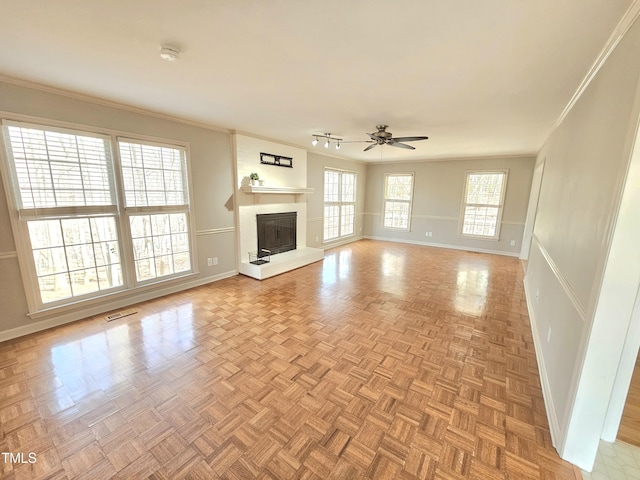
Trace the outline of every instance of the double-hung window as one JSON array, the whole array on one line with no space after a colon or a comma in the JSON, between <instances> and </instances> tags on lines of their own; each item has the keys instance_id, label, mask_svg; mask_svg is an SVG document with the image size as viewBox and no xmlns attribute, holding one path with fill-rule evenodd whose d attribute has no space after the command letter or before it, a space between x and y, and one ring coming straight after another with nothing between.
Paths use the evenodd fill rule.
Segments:
<instances>
[{"instance_id":1,"label":"double-hung window","mask_svg":"<svg viewBox=\"0 0 640 480\"><path fill-rule=\"evenodd\" d=\"M18 230L16 237L21 245L18 251L26 275L25 282L30 310L35 311L66 305L135 287L152 280L175 276L191 271L191 242L189 230L186 148L119 139L111 135L6 121L2 121L7 152L10 202L17 212L14 225Z\"/></svg>"},{"instance_id":2,"label":"double-hung window","mask_svg":"<svg viewBox=\"0 0 640 480\"><path fill-rule=\"evenodd\" d=\"M400 174L385 174L384 202L384 207L383 226L388 229L409 230L411 217L411 206L413 194L413 173L404 173Z\"/></svg>"},{"instance_id":3,"label":"double-hung window","mask_svg":"<svg viewBox=\"0 0 640 480\"><path fill-rule=\"evenodd\" d=\"M324 227L323 240L328 241L355 234L355 201L356 173L330 169L325 169L324 176Z\"/></svg>"},{"instance_id":4,"label":"double-hung window","mask_svg":"<svg viewBox=\"0 0 640 480\"><path fill-rule=\"evenodd\" d=\"M142 282L191 270L188 218L189 204L185 163L185 151L174 147L149 144L122 139L118 141L124 189L125 209L132 241L136 280Z\"/></svg>"},{"instance_id":5,"label":"double-hung window","mask_svg":"<svg viewBox=\"0 0 640 480\"><path fill-rule=\"evenodd\" d=\"M508 173L507 169L500 171L467 171L463 206L460 224L460 231L461 235L492 239L498 239L499 235L504 201Z\"/></svg>"}]
</instances>

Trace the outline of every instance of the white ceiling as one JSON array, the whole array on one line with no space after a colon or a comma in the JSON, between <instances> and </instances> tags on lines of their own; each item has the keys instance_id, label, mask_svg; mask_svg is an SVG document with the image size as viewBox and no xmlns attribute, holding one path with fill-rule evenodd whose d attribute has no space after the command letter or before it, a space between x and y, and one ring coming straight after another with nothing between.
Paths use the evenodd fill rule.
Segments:
<instances>
[{"instance_id":1,"label":"white ceiling","mask_svg":"<svg viewBox=\"0 0 640 480\"><path fill-rule=\"evenodd\" d=\"M0 0L0 73L101 98L309 148L312 135L327 132L347 140L366 140L377 124L386 123L395 136L429 135L430 140L413 143L415 152L386 146L363 153L364 143L346 145L338 152L340 156L367 161L423 159L535 153L585 76L632 0L410 0L399 1L331 0L316 2L300 0ZM181 60L174 64L159 59L159 47L166 42L182 50Z\"/></svg>"}]
</instances>

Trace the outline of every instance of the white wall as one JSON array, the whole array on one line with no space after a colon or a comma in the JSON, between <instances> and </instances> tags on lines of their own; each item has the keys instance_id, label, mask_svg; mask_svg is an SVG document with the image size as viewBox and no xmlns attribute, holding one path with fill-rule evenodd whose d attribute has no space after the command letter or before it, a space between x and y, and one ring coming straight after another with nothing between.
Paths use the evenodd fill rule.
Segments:
<instances>
[{"instance_id":1,"label":"white wall","mask_svg":"<svg viewBox=\"0 0 640 480\"><path fill-rule=\"evenodd\" d=\"M123 294L117 301L110 299L97 304L89 311L85 306L59 314L53 314L36 321L27 316L27 302L20 276L9 214L4 192L0 191L0 311L0 341L65 322L140 301L140 299L161 295L235 274L235 230L233 204L233 170L230 133L201 127L93 100L0 81L0 118L26 119L46 125L48 121L65 122L85 128L96 128L189 143L197 255L195 260L199 274L187 281L175 282L166 288L148 289L143 296ZM206 262L207 257L219 257L218 265L209 267Z\"/></svg>"},{"instance_id":2,"label":"white wall","mask_svg":"<svg viewBox=\"0 0 640 480\"><path fill-rule=\"evenodd\" d=\"M640 74L640 25L636 21L558 127L550 135L539 155L538 162L546 159L525 284L544 393L555 446L563 458L587 470L592 468L635 299L640 271L636 253L629 248L614 253L612 246L640 108L637 102L637 91ZM629 244L629 231L620 231L620 245ZM635 204L635 222L640 222ZM637 237L632 242L637 251Z\"/></svg>"},{"instance_id":3,"label":"white wall","mask_svg":"<svg viewBox=\"0 0 640 480\"><path fill-rule=\"evenodd\" d=\"M381 239L517 256L520 252L535 159L531 157L501 157L493 158L377 164L369 165L367 171L366 199L364 225L365 236ZM458 235L459 223L467 170L509 169L509 173L499 240L475 239ZM414 195L412 209L411 230L407 232L385 229L382 225L384 179L385 173L414 172ZM427 231L433 232L431 237L424 237Z\"/></svg>"},{"instance_id":4,"label":"white wall","mask_svg":"<svg viewBox=\"0 0 640 480\"><path fill-rule=\"evenodd\" d=\"M242 192L241 187L248 184L250 173L255 172L259 174L259 178L265 180L265 186L274 187L307 187L307 152L303 149L264 140L245 135L235 134L237 173L236 181L238 209L239 262L249 262L249 252L257 252L257 229L256 214L272 213L297 212L297 248L307 247L307 205L306 194L253 194ZM270 165L260 163L260 152L293 158L293 168Z\"/></svg>"},{"instance_id":5,"label":"white wall","mask_svg":"<svg viewBox=\"0 0 640 480\"><path fill-rule=\"evenodd\" d=\"M257 172L261 180L265 180L265 186L284 187L306 187L307 177L307 152L303 149L257 138L245 135L235 134L237 170L237 187L247 184L250 173ZM260 152L293 158L293 167L291 168L260 163ZM243 199L252 202L251 197L247 197Z\"/></svg>"}]
</instances>

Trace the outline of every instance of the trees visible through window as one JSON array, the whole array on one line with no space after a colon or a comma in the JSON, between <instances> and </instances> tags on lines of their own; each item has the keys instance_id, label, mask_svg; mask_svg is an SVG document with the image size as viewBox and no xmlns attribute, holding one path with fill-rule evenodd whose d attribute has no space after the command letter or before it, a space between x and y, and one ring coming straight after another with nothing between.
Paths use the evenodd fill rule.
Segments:
<instances>
[{"instance_id":1,"label":"trees visible through window","mask_svg":"<svg viewBox=\"0 0 640 480\"><path fill-rule=\"evenodd\" d=\"M188 201L186 171L184 163L184 151L175 148L120 141L119 147L124 185L125 203L128 211L133 210L137 213L129 215L129 224L133 246L134 261L137 281L144 281L191 270L187 215L188 211Z\"/></svg>"},{"instance_id":2,"label":"trees visible through window","mask_svg":"<svg viewBox=\"0 0 640 480\"><path fill-rule=\"evenodd\" d=\"M412 196L413 192L413 173L404 173L402 174L385 174L384 202L384 208L383 227L391 229L409 230L410 226Z\"/></svg>"},{"instance_id":3,"label":"trees visible through window","mask_svg":"<svg viewBox=\"0 0 640 480\"><path fill-rule=\"evenodd\" d=\"M355 230L355 199L356 177L355 173L331 169L325 169L324 178L324 232L323 237L324 241L332 240L351 235L353 235Z\"/></svg>"},{"instance_id":4,"label":"trees visible through window","mask_svg":"<svg viewBox=\"0 0 640 480\"><path fill-rule=\"evenodd\" d=\"M96 296L108 291L131 288L145 281L190 271L192 262L188 212L189 201L185 149L179 147L156 145L130 140L118 140L112 136L4 121L3 125L8 154L8 173L12 179L14 204L19 214L20 233L31 252L31 259L25 259L29 265L31 289L30 308L35 311L43 307L57 306ZM119 163L113 160L112 144L118 144ZM125 205L120 205L117 199L121 190ZM129 280L128 272L135 272L135 281ZM114 169L117 164L121 165L120 176ZM126 249L131 255L121 255Z\"/></svg>"},{"instance_id":5,"label":"trees visible through window","mask_svg":"<svg viewBox=\"0 0 640 480\"><path fill-rule=\"evenodd\" d=\"M507 171L485 172L467 172L463 210L460 227L461 234L471 236L494 239L498 239L501 221L507 177Z\"/></svg>"}]
</instances>

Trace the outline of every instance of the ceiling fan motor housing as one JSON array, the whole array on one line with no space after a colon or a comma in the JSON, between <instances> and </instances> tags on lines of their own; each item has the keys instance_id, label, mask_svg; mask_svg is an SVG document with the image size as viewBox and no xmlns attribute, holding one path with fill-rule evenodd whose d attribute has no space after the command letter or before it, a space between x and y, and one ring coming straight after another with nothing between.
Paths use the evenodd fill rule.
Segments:
<instances>
[{"instance_id":1,"label":"ceiling fan motor housing","mask_svg":"<svg viewBox=\"0 0 640 480\"><path fill-rule=\"evenodd\" d=\"M428 136L400 137L394 138L391 132L386 131L387 125L375 125L378 131L374 133L367 133L371 140L371 144L363 150L367 151L378 145L382 145L386 144L391 146L413 150L416 148L402 142L409 142L428 139Z\"/></svg>"}]
</instances>

